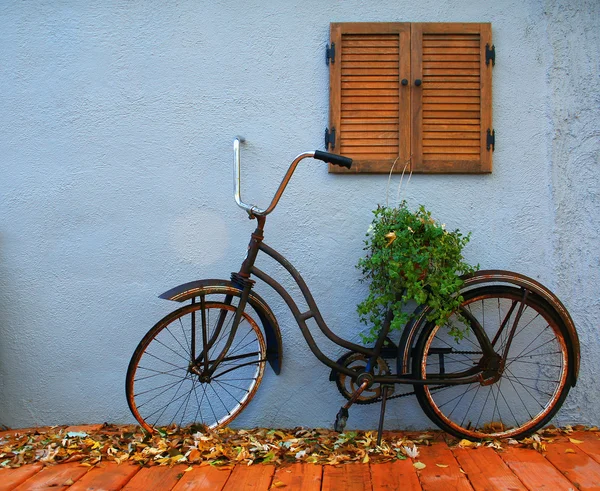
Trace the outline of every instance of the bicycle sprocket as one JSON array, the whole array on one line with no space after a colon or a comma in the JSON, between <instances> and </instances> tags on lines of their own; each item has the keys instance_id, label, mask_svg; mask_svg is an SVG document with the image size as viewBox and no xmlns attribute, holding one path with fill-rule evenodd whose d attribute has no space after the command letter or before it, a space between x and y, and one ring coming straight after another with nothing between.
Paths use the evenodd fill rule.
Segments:
<instances>
[{"instance_id":1,"label":"bicycle sprocket","mask_svg":"<svg viewBox=\"0 0 600 491\"><path fill-rule=\"evenodd\" d=\"M361 353L355 352L348 352L341 357L336 363L360 373L366 369L369 357ZM337 372L335 375L335 379L338 390L349 401L359 386L355 379L345 374ZM379 401L382 394L382 389L380 384L373 384L372 386L364 390L355 402L357 404L369 404ZM390 369L387 363L382 357L378 357L372 371L373 375L378 376L390 375Z\"/></svg>"}]
</instances>

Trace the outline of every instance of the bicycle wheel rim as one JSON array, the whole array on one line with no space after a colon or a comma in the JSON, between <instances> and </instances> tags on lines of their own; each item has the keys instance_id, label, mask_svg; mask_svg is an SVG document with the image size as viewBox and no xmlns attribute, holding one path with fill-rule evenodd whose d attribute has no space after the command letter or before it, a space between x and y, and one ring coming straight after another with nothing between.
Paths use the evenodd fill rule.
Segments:
<instances>
[{"instance_id":1,"label":"bicycle wheel rim","mask_svg":"<svg viewBox=\"0 0 600 491\"><path fill-rule=\"evenodd\" d=\"M218 302L207 302L188 305L168 315L153 327L142 340L133 355L128 370L126 390L129 406L134 416L143 428L152 433L159 427L176 426L182 427L197 424L212 429L226 426L249 404L262 380L266 359L266 349L263 335L254 320L244 312L234 339L226 356L209 382L202 382L197 374L190 371L191 359L191 325L195 326L196 347L195 354L197 358L202 352L202 308L205 312L208 339L210 339L221 315L225 317L222 328L209 352L209 359L214 360L223 347L229 333L236 307Z\"/></svg>"},{"instance_id":2,"label":"bicycle wheel rim","mask_svg":"<svg viewBox=\"0 0 600 491\"><path fill-rule=\"evenodd\" d=\"M488 386L478 382L470 384L447 386L426 386L418 391L419 399L427 413L437 424L456 436L474 439L499 438L520 438L538 429L548 422L560 407L568 391L568 348L564 333L546 305L530 298L525 301L508 354L504 371L498 380ZM506 287L487 287L469 293L463 304L480 323L492 342L499 327L512 310L503 334L507 334L518 316L519 304L523 302L522 290ZM444 327L432 326L424 334L418 373L424 378L432 377L441 365L439 352L441 347L448 349L458 344L451 340ZM447 373L468 369L481 360L482 354L481 348L475 350L475 335L471 332L462 344L463 348L446 357L444 368ZM507 336L500 335L496 340L495 350L501 352L506 343ZM459 354L460 351L473 351L469 354ZM436 350L438 361L434 360Z\"/></svg>"}]
</instances>

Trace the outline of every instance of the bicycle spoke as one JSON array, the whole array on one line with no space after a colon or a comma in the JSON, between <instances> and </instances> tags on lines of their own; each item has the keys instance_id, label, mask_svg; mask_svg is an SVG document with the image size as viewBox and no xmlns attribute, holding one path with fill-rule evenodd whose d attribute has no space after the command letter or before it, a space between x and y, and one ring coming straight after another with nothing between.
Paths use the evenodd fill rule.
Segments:
<instances>
[{"instance_id":1,"label":"bicycle spoke","mask_svg":"<svg viewBox=\"0 0 600 491\"><path fill-rule=\"evenodd\" d=\"M252 397L260 384L266 363L266 345L260 329L253 319L244 312L240 313L240 323L234 336L229 340L236 311L236 305L211 301L208 296L203 302L196 302L186 305L160 322L142 341L130 363L127 379L128 402L140 424L149 432L159 426L177 425L181 426L197 422L212 428L226 425L244 408L242 401ZM197 349L197 359L192 359L191 351L194 337L190 334L200 329L201 318L206 331L205 340L209 338L211 342L206 356L202 362L204 350ZM223 356L218 373L210 375L203 370L203 365L210 367L219 356ZM223 354L223 349L230 341L231 347ZM194 366L193 373L189 367Z\"/></svg>"}]
</instances>

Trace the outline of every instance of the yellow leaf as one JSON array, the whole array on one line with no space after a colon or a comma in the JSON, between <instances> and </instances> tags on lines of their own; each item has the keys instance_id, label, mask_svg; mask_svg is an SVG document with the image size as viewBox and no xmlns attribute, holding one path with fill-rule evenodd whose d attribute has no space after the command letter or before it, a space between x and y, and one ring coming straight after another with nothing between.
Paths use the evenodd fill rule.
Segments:
<instances>
[{"instance_id":1,"label":"yellow leaf","mask_svg":"<svg viewBox=\"0 0 600 491\"><path fill-rule=\"evenodd\" d=\"M583 441L572 438L569 438L569 441L574 444L581 444L585 442Z\"/></svg>"},{"instance_id":2,"label":"yellow leaf","mask_svg":"<svg viewBox=\"0 0 600 491\"><path fill-rule=\"evenodd\" d=\"M364 459L363 457L362 463L368 463L369 461L369 457L368 452L366 455L365 453Z\"/></svg>"},{"instance_id":3,"label":"yellow leaf","mask_svg":"<svg viewBox=\"0 0 600 491\"><path fill-rule=\"evenodd\" d=\"M565 450L565 453L574 453L574 454L576 453L573 449L569 448Z\"/></svg>"},{"instance_id":4,"label":"yellow leaf","mask_svg":"<svg viewBox=\"0 0 600 491\"><path fill-rule=\"evenodd\" d=\"M437 467L443 468L447 468L448 466L449 465L441 464L436 464Z\"/></svg>"},{"instance_id":5,"label":"yellow leaf","mask_svg":"<svg viewBox=\"0 0 600 491\"><path fill-rule=\"evenodd\" d=\"M189 466L184 472L188 472L193 470L193 466Z\"/></svg>"},{"instance_id":6,"label":"yellow leaf","mask_svg":"<svg viewBox=\"0 0 600 491\"><path fill-rule=\"evenodd\" d=\"M272 485L272 488L278 488L285 487L288 486L284 483L280 481L274 481Z\"/></svg>"},{"instance_id":7,"label":"yellow leaf","mask_svg":"<svg viewBox=\"0 0 600 491\"><path fill-rule=\"evenodd\" d=\"M464 439L459 442L459 446L463 448L472 448L477 446L478 445L474 442L470 441L466 439Z\"/></svg>"},{"instance_id":8,"label":"yellow leaf","mask_svg":"<svg viewBox=\"0 0 600 491\"><path fill-rule=\"evenodd\" d=\"M413 464L413 465L416 469L421 470L425 468L426 466L425 464L419 461L414 463Z\"/></svg>"}]
</instances>

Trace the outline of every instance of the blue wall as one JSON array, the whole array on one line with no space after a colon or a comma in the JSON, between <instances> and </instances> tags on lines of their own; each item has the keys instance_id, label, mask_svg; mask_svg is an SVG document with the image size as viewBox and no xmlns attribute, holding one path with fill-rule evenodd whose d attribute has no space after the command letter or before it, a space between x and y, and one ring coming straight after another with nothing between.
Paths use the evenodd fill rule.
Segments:
<instances>
[{"instance_id":1,"label":"blue wall","mask_svg":"<svg viewBox=\"0 0 600 491\"><path fill-rule=\"evenodd\" d=\"M555 291L571 311L582 340L581 380L556 419L558 423L600 421L600 395L594 374L594 360L600 351L600 263L599 218L600 82L598 61L600 5L596 0L505 0L490 2L446 0L248 1L3 1L0 8L0 425L19 426L132 421L123 393L128 360L144 332L175 306L155 297L175 285L203 277L226 277L240 264L252 225L232 199L231 140L238 133L248 138L243 152L244 198L265 207L289 162L299 152L321 148L328 112L328 69L323 60L331 21L444 21L491 22L498 57L494 73L494 123L497 141L491 176L413 176L405 196L413 206L422 202L450 227L474 232L466 255L481 267L513 269L536 278ZM324 166L313 160L300 168L268 225L266 240L299 266L334 331L355 341L361 328L354 307L366 292L355 269L373 207L385 200L387 176L330 176ZM284 368L279 378L268 370L257 397L237 421L243 426L330 426L342 400L324 367L313 358L281 300L264 288L258 288L280 318L284 339ZM413 398L391 402L386 425L397 428L430 426ZM355 427L375 427L377 411L357 408L348 423ZM341 350L324 342L325 351L336 358Z\"/></svg>"}]
</instances>

